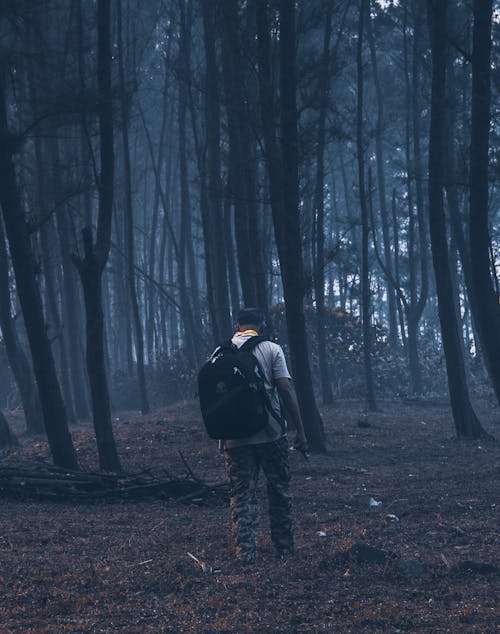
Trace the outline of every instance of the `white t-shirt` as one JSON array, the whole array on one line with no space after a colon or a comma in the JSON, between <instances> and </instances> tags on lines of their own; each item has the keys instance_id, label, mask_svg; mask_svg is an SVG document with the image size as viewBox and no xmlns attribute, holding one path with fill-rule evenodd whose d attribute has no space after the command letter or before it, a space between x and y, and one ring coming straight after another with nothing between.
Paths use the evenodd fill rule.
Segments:
<instances>
[{"instance_id":1,"label":"white t-shirt","mask_svg":"<svg viewBox=\"0 0 500 634\"><path fill-rule=\"evenodd\" d=\"M291 379L282 348L277 344L270 341L263 341L251 350L259 362L264 376L264 382L272 409L281 417L280 404L275 380L281 378ZM281 425L272 415L268 413L268 424L264 429L251 436L240 439L224 441L225 448L233 448L253 444L260 444L279 439L286 434L286 424ZM236 333L231 340L239 349L249 338L256 335L249 333Z\"/></svg>"}]
</instances>

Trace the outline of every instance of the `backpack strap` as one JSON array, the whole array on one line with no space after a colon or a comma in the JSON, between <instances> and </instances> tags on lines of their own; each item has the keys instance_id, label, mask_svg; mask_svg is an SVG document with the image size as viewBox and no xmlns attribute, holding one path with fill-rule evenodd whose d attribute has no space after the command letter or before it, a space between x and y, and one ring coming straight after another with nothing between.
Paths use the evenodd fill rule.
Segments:
<instances>
[{"instance_id":1,"label":"backpack strap","mask_svg":"<svg viewBox=\"0 0 500 634\"><path fill-rule=\"evenodd\" d=\"M267 338L263 336L259 335L260 336L252 336L247 339L239 348L239 350L250 351L262 342L267 341Z\"/></svg>"},{"instance_id":2,"label":"backpack strap","mask_svg":"<svg viewBox=\"0 0 500 634\"><path fill-rule=\"evenodd\" d=\"M259 343L269 340L265 337L260 335L250 337L247 341L238 348L241 351L251 352ZM266 389L264 395L266 408L271 416L283 427L284 421L283 416L278 414L273 410L267 390ZM258 362L260 368L259 362Z\"/></svg>"},{"instance_id":3,"label":"backpack strap","mask_svg":"<svg viewBox=\"0 0 500 634\"><path fill-rule=\"evenodd\" d=\"M210 362L212 360L218 355L225 350L228 351L233 351L233 353L236 349L236 346L234 345L230 339L226 340L221 343L214 349L209 358Z\"/></svg>"}]
</instances>

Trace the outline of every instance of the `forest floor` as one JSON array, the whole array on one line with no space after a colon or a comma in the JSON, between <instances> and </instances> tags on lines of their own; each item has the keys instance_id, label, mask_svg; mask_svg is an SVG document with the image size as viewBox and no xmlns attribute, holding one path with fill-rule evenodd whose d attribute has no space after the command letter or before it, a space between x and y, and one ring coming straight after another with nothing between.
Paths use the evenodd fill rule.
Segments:
<instances>
[{"instance_id":1,"label":"forest floor","mask_svg":"<svg viewBox=\"0 0 500 634\"><path fill-rule=\"evenodd\" d=\"M285 560L276 560L270 541L263 485L262 492L260 557L256 564L244 566L235 562L229 546L229 512L223 488L203 502L183 503L170 499L117 502L57 502L2 497L1 502L0 633L121 632L125 633L162 632L405 632L495 632L500 627L499 594L499 508L500 443L455 441L450 410L444 403L381 402L379 413L365 415L359 402L341 401L322 411L330 448L328 455L312 455L308 461L293 450L290 456L294 502L297 553ZM171 406L142 418L136 413L121 413L113 423L124 470L184 477L187 463L197 478L215 485L225 482L223 459L214 443L206 438L195 401ZM0 469L30 469L49 461L44 441L23 436L21 449L0 456ZM96 470L95 444L91 424L80 424L72 430L81 466L87 470ZM485 428L500 440L499 410L485 404L477 406ZM10 423L19 429L20 421L10 415Z\"/></svg>"}]
</instances>

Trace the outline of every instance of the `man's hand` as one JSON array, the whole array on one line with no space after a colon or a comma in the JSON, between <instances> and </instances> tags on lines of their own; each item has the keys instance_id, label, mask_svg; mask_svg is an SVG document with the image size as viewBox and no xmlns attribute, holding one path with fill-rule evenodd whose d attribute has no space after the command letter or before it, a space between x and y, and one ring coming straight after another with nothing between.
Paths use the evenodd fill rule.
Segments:
<instances>
[{"instance_id":1,"label":"man's hand","mask_svg":"<svg viewBox=\"0 0 500 634\"><path fill-rule=\"evenodd\" d=\"M294 441L294 448L302 454L305 458L309 458L308 446L307 441L304 435L302 434L297 433L296 437Z\"/></svg>"}]
</instances>

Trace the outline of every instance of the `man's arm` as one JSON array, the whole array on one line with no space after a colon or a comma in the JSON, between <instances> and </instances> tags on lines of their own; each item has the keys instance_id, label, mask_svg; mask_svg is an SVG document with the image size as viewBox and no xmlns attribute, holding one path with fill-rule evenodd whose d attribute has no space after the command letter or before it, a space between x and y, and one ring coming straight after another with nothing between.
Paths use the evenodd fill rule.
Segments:
<instances>
[{"instance_id":1,"label":"man's arm","mask_svg":"<svg viewBox=\"0 0 500 634\"><path fill-rule=\"evenodd\" d=\"M295 444L296 448L302 452L307 451L307 442L301 417L295 393L292 387L291 382L288 378L279 378L274 380L278 391L278 392L296 430L296 437Z\"/></svg>"}]
</instances>

